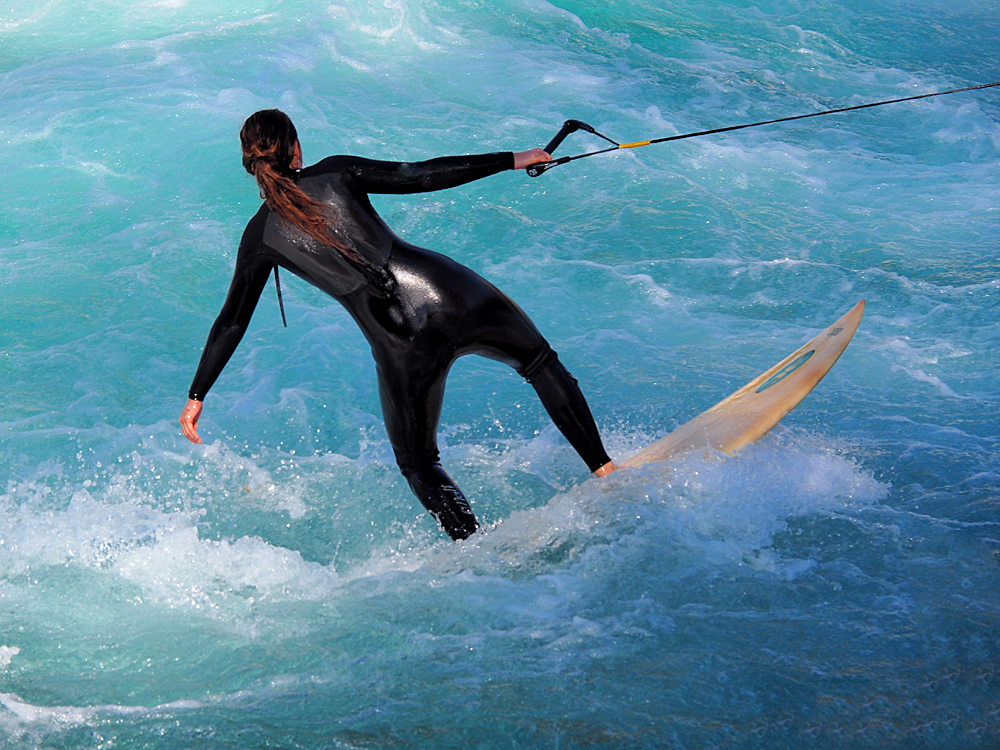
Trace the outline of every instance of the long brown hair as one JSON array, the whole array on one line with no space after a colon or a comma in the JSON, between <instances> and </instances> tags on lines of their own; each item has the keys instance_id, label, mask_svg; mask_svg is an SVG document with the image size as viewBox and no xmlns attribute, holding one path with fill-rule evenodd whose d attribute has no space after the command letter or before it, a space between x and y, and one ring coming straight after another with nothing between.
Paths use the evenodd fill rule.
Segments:
<instances>
[{"instance_id":1,"label":"long brown hair","mask_svg":"<svg viewBox=\"0 0 1000 750\"><path fill-rule=\"evenodd\" d=\"M276 108L256 112L247 119L241 128L240 137L243 155L242 162L247 172L255 177L262 197L270 209L275 212L284 224L298 229L322 244L333 247L356 262L367 265L366 261L333 234L332 228L338 225L330 207L306 194L292 178L293 171L291 166L298 141L296 129L288 116Z\"/></svg>"}]
</instances>

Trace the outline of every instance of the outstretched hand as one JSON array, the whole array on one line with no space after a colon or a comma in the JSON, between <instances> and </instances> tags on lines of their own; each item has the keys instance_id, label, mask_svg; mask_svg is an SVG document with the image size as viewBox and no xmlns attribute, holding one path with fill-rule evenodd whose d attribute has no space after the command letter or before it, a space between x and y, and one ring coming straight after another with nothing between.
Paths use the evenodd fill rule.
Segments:
<instances>
[{"instance_id":1,"label":"outstretched hand","mask_svg":"<svg viewBox=\"0 0 1000 750\"><path fill-rule=\"evenodd\" d=\"M514 153L514 168L517 170L524 169L534 164L551 161L551 156L541 148L535 148L526 151Z\"/></svg>"},{"instance_id":2,"label":"outstretched hand","mask_svg":"<svg viewBox=\"0 0 1000 750\"><path fill-rule=\"evenodd\" d=\"M197 432L197 424L202 411L202 402L189 398L179 418L184 436L193 443L198 444L203 443Z\"/></svg>"}]
</instances>

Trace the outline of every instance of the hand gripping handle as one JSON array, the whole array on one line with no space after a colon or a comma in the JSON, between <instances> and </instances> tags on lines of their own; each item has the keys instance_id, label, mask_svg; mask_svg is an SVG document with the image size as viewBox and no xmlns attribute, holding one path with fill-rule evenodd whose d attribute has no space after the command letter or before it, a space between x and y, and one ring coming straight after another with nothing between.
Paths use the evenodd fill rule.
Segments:
<instances>
[{"instance_id":1,"label":"hand gripping handle","mask_svg":"<svg viewBox=\"0 0 1000 750\"><path fill-rule=\"evenodd\" d=\"M573 119L568 119L563 124L558 132L546 146L544 150L551 156L555 150L568 135L579 130L584 130L590 133L595 133L594 128L586 123ZM549 162L535 164L528 167L526 170L529 176L536 177L542 174L549 169L562 163L566 163L566 158Z\"/></svg>"}]
</instances>

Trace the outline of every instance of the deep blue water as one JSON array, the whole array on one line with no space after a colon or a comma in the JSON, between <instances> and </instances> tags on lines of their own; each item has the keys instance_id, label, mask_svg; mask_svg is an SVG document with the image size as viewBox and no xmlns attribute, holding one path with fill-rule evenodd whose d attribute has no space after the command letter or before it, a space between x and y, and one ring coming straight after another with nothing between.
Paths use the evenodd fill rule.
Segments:
<instances>
[{"instance_id":1,"label":"deep blue water","mask_svg":"<svg viewBox=\"0 0 1000 750\"><path fill-rule=\"evenodd\" d=\"M372 364L363 338L337 303L291 276L285 281L286 331L270 286L237 353L205 402L202 447L188 445L176 424L203 342L227 290L239 235L260 200L239 162L237 129L253 110L277 105L296 120L308 163L335 152L409 161L441 155L544 145L565 118L583 119L622 143L1000 80L1000 7L984 0L645 2L414 0L351 3L206 1L47 3L13 0L0 8L0 428L0 746L14 748L647 748L994 748L1000 739L1000 88L643 148L562 166L535 180L512 172L443 193L377 199L382 216L407 240L447 253L493 280L529 312L582 384L613 457L621 459L726 396L865 298L867 313L851 346L820 386L773 432L731 459L695 457L593 481L518 376L492 361L462 359L450 377L442 423L443 458L487 528L460 545L447 541L398 476L381 422ZM576 133L558 153L598 149L600 140Z\"/></svg>"}]
</instances>

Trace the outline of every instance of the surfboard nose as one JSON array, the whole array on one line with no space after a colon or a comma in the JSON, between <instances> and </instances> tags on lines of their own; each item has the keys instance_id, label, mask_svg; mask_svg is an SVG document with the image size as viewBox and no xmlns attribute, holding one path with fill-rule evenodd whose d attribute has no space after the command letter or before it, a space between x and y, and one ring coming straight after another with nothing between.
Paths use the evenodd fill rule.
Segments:
<instances>
[{"instance_id":1,"label":"surfboard nose","mask_svg":"<svg viewBox=\"0 0 1000 750\"><path fill-rule=\"evenodd\" d=\"M761 437L775 425L811 391L834 365L851 340L862 318L866 302L863 298L838 320L807 343L733 393L725 399L625 461L622 467L631 467L662 460L691 451L708 449L730 454Z\"/></svg>"}]
</instances>

